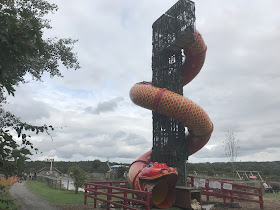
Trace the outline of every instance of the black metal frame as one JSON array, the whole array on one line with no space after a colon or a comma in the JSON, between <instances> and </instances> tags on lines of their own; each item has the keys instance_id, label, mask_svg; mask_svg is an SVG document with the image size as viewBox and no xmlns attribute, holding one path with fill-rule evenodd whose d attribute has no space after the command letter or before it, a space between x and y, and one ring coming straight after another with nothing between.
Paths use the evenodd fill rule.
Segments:
<instances>
[{"instance_id":1,"label":"black metal frame","mask_svg":"<svg viewBox=\"0 0 280 210\"><path fill-rule=\"evenodd\" d=\"M153 23L153 43L152 66L153 75L152 78L152 84L157 87L164 88L179 94L183 95L182 73L183 57L182 48L195 41L195 9L194 2L187 0L180 0L175 4L164 14ZM185 185L185 164L188 157L187 150L187 146L185 138L185 126L175 120L160 114L153 112L153 144L152 161L164 162L171 166L176 167L179 173L178 185Z\"/></svg>"}]
</instances>

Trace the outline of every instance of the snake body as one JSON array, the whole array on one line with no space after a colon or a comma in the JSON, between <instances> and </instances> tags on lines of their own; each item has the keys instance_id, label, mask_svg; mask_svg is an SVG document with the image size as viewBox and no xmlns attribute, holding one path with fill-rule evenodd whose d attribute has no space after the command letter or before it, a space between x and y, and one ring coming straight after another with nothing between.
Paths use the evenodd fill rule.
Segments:
<instances>
[{"instance_id":1,"label":"snake body","mask_svg":"<svg viewBox=\"0 0 280 210\"><path fill-rule=\"evenodd\" d=\"M201 149L210 139L213 129L213 125L207 113L198 105L191 100L183 96L165 89L157 87L145 82L134 84L130 91L130 98L135 104L145 108L167 116L174 119L188 127L189 135L186 139L186 144L188 144L188 154L191 155ZM177 176L177 170L168 166L160 168L161 173L154 173L153 170L159 171L159 169L152 166L148 170L144 168L151 162L151 157L152 149L144 154L131 164L128 177L128 180L132 188L140 190L144 190L145 187L151 180L160 178L161 183L163 183L163 178L166 178L165 184L160 184L152 195L152 199L159 208L165 208L173 205L175 201L174 195ZM196 75L200 72L205 60L206 52L207 48L203 39L200 33L195 31L196 41L184 48L184 52L188 60L183 64L183 85L187 84L194 79ZM161 192L167 191L165 196L161 196L157 194L160 190Z\"/></svg>"}]
</instances>

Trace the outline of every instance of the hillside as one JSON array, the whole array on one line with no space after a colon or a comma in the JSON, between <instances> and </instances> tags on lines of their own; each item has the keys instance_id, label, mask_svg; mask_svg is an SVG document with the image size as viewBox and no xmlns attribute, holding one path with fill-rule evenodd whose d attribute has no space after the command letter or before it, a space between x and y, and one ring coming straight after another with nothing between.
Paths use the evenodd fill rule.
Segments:
<instances>
[{"instance_id":1,"label":"hillside","mask_svg":"<svg viewBox=\"0 0 280 210\"><path fill-rule=\"evenodd\" d=\"M264 180L269 181L280 181L280 161L273 161L271 162L239 162L235 163L235 170L240 171L259 171L259 172ZM188 173L192 174L195 172L194 171L199 174L205 174L203 175L213 176L217 174L219 175L223 175L223 174L230 177L231 175L231 163L218 162L216 163L188 163L187 165L187 169Z\"/></svg>"}]
</instances>

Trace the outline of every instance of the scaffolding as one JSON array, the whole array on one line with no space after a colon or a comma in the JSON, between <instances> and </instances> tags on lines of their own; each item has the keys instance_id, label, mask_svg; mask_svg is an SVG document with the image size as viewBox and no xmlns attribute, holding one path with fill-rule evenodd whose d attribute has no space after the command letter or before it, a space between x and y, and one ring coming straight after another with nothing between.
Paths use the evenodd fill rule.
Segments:
<instances>
[{"instance_id":1,"label":"scaffolding","mask_svg":"<svg viewBox=\"0 0 280 210\"><path fill-rule=\"evenodd\" d=\"M240 180L244 180L246 178L248 180L252 179L249 177L253 176L251 177L255 176L256 178L259 177L259 178L263 183L264 181L261 176L259 172L260 171L236 171L236 173L238 177Z\"/></svg>"}]
</instances>

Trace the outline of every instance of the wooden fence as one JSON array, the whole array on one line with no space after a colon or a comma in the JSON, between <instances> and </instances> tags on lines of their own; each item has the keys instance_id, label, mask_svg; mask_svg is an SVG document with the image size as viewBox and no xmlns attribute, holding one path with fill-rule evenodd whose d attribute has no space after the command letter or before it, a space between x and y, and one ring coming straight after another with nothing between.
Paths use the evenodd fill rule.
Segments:
<instances>
[{"instance_id":1,"label":"wooden fence","mask_svg":"<svg viewBox=\"0 0 280 210\"><path fill-rule=\"evenodd\" d=\"M187 176L190 181L188 184L192 187L202 188L201 194L206 195L207 201L209 201L209 197L212 196L218 197L223 199L223 205L226 206L226 201L228 198L232 202L234 202L234 200L241 200L251 202L259 203L260 205L260 209L264 209L264 206L262 190L260 187L255 187L231 182L223 181L215 179L203 178L191 176ZM254 197L258 197L258 199L250 198L249 196L253 196ZM248 196L247 199L245 196Z\"/></svg>"},{"instance_id":2,"label":"wooden fence","mask_svg":"<svg viewBox=\"0 0 280 210\"><path fill-rule=\"evenodd\" d=\"M128 188L128 183L126 182L86 182L85 185L84 204L87 205L87 198L93 198L94 200L94 208L96 208L97 204L97 200L102 201L106 203L106 209L109 210L110 208L110 204L114 205L115 206L125 208L123 209L137 210L134 205L129 205L127 204L132 203L145 206L145 209L148 210L150 209L150 201L149 192L147 191L143 191L133 190ZM135 195L139 196L142 200L136 199L135 199ZM123 203L123 204L119 202L116 202L115 198L116 199L124 202ZM100 197L102 196L99 195L105 195L106 199Z\"/></svg>"},{"instance_id":3,"label":"wooden fence","mask_svg":"<svg viewBox=\"0 0 280 210\"><path fill-rule=\"evenodd\" d=\"M47 183L49 187L57 189L72 190L72 191L75 190L74 183L73 179L64 177L62 178L58 178L46 176L39 175L35 178L39 181L45 182ZM79 191L83 191L83 189L81 188L79 188Z\"/></svg>"}]
</instances>

